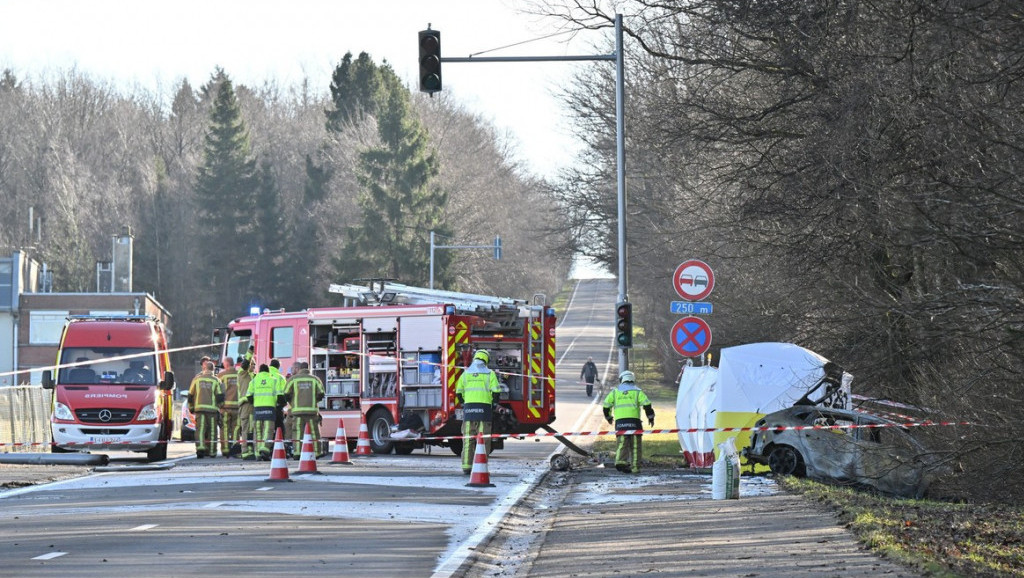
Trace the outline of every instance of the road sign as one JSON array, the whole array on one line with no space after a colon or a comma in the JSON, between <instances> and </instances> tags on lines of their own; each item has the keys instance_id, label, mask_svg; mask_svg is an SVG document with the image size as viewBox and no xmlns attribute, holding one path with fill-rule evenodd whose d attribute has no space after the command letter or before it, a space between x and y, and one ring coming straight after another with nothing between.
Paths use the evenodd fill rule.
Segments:
<instances>
[{"instance_id":1,"label":"road sign","mask_svg":"<svg viewBox=\"0 0 1024 578\"><path fill-rule=\"evenodd\" d=\"M713 313L713 307L712 303L706 302L698 302L694 303L678 301L673 301L670 303L671 307L671 313L678 314L688 314L692 315L711 314Z\"/></svg>"},{"instance_id":2,"label":"road sign","mask_svg":"<svg viewBox=\"0 0 1024 578\"><path fill-rule=\"evenodd\" d=\"M708 296L713 290L715 281L713 272L707 264L699 260L693 259L681 263L675 271L673 279L674 288L679 296L689 301L698 301Z\"/></svg>"},{"instance_id":3,"label":"road sign","mask_svg":"<svg viewBox=\"0 0 1024 578\"><path fill-rule=\"evenodd\" d=\"M699 357L708 350L712 340L711 329L703 319L695 317L684 317L676 322L671 329L670 337L673 348L681 355L685 357Z\"/></svg>"}]
</instances>

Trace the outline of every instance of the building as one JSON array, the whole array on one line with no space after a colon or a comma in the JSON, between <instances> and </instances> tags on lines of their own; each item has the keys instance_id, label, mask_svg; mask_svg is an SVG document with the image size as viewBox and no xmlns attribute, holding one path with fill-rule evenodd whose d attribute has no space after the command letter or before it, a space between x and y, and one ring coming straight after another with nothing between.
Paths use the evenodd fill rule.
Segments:
<instances>
[{"instance_id":1,"label":"building","mask_svg":"<svg viewBox=\"0 0 1024 578\"><path fill-rule=\"evenodd\" d=\"M9 257L0 257L0 387L16 385L41 383L42 371L54 365L62 329L68 315L150 315L169 325L170 314L151 294L132 291L132 235L127 228L113 238L112 261L97 262L97 291L90 293L65 293L52 291L51 276L45 265L41 266L22 251L16 251Z\"/></svg>"}]
</instances>

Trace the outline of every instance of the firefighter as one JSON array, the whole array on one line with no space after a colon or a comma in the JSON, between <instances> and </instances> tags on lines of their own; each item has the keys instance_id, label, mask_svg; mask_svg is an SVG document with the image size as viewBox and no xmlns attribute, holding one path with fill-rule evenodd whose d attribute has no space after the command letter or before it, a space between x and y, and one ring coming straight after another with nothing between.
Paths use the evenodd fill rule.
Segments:
<instances>
[{"instance_id":1,"label":"firefighter","mask_svg":"<svg viewBox=\"0 0 1024 578\"><path fill-rule=\"evenodd\" d=\"M316 447L315 451L317 457L322 457L320 450L320 417L318 405L325 395L325 389L322 381L316 376L309 373L307 362L298 362L296 366L296 372L287 380L285 388L285 395L290 407L289 413L293 443L293 456L299 460L301 448L301 440L307 424L309 425L312 439Z\"/></svg>"},{"instance_id":2,"label":"firefighter","mask_svg":"<svg viewBox=\"0 0 1024 578\"><path fill-rule=\"evenodd\" d=\"M202 371L194 377L190 384L187 401L190 409L196 417L196 452L197 458L203 458L208 454L212 457L216 457L217 449L214 440L214 431L216 427L217 419L224 405L224 395L221 382L213 373L214 365L212 361L206 361L203 366Z\"/></svg>"},{"instance_id":3,"label":"firefighter","mask_svg":"<svg viewBox=\"0 0 1024 578\"><path fill-rule=\"evenodd\" d=\"M240 447L240 458L244 460L255 460L253 445L249 443L253 429L253 406L248 396L249 386L255 373L251 369L251 358L240 356L237 361L238 374L237 381L238 397L239 401L237 430Z\"/></svg>"},{"instance_id":4,"label":"firefighter","mask_svg":"<svg viewBox=\"0 0 1024 578\"><path fill-rule=\"evenodd\" d=\"M222 384L225 398L223 411L219 423L221 453L225 458L230 457L232 447L238 440L238 423L239 401L237 384L238 380L238 371L231 357L225 357L222 362L222 369L217 376Z\"/></svg>"},{"instance_id":5,"label":"firefighter","mask_svg":"<svg viewBox=\"0 0 1024 578\"><path fill-rule=\"evenodd\" d=\"M463 407L462 469L464 474L470 474L476 447L474 438L478 432L490 436L493 410L499 399L500 387L496 374L488 368L489 354L486 350L478 350L474 355L473 360L460 377L456 387L456 402ZM491 440L487 436L485 442L486 452L490 454Z\"/></svg>"},{"instance_id":6,"label":"firefighter","mask_svg":"<svg viewBox=\"0 0 1024 578\"><path fill-rule=\"evenodd\" d=\"M251 380L247 393L247 398L253 406L253 430L255 451L261 461L269 461L272 454L272 438L276 417L279 398L276 387L276 381L271 373L267 364L260 364L258 373Z\"/></svg>"},{"instance_id":7,"label":"firefighter","mask_svg":"<svg viewBox=\"0 0 1024 578\"><path fill-rule=\"evenodd\" d=\"M653 427L655 414L651 403L645 394L636 384L633 372L626 370L619 375L620 384L607 395L603 404L604 417L610 423L614 422L614 426L617 431L630 430L642 430L641 407L645 412L649 425ZM642 456L642 435L621 435L617 434L616 469L625 473L639 473Z\"/></svg>"},{"instance_id":8,"label":"firefighter","mask_svg":"<svg viewBox=\"0 0 1024 578\"><path fill-rule=\"evenodd\" d=\"M269 368L270 374L274 380L275 390L276 395L279 396L284 396L286 381L286 377L280 372L280 361L276 358L270 359ZM275 429L280 428L287 433L288 430L284 422L284 403L276 407L275 424ZM285 398L279 397L280 400Z\"/></svg>"}]
</instances>

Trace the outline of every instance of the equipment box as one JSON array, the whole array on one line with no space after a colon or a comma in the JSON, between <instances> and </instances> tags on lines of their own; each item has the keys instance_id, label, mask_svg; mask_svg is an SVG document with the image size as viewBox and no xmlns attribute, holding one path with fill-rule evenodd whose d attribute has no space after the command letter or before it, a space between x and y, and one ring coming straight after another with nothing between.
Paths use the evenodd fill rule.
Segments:
<instances>
[{"instance_id":1,"label":"equipment box","mask_svg":"<svg viewBox=\"0 0 1024 578\"><path fill-rule=\"evenodd\" d=\"M419 399L418 394L420 393L416 390L407 390L404 392L405 406L408 407L419 407Z\"/></svg>"},{"instance_id":2,"label":"equipment box","mask_svg":"<svg viewBox=\"0 0 1024 578\"><path fill-rule=\"evenodd\" d=\"M346 396L359 396L359 383L358 379L344 379L340 381L340 394Z\"/></svg>"}]
</instances>

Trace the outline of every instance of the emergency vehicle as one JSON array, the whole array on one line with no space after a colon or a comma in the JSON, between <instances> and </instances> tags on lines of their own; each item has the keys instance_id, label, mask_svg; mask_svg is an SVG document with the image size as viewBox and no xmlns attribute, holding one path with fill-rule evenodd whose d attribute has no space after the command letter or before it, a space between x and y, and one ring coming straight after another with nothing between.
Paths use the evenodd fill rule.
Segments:
<instances>
[{"instance_id":1,"label":"emergency vehicle","mask_svg":"<svg viewBox=\"0 0 1024 578\"><path fill-rule=\"evenodd\" d=\"M351 448L358 439L361 419L365 419L372 452L406 454L429 445L449 446L455 454L461 453L462 439L444 440L436 438L461 435L461 408L456 408L455 390L459 378L478 348L490 352L490 367L498 373L502 391L493 429L494 433L528 434L555 421L555 314L542 293L534 296L532 304L524 300L419 288L385 281L364 285L332 284L328 291L344 296L346 306L310 309L299 312L267 312L230 321L223 340L223 357L241 358L252 345L257 367L277 357L286 373L298 362L309 362L310 371L324 382L327 394L321 404L323 449L342 423ZM495 439L492 447L501 448L503 439Z\"/></svg>"},{"instance_id":2,"label":"emergency vehicle","mask_svg":"<svg viewBox=\"0 0 1024 578\"><path fill-rule=\"evenodd\" d=\"M100 450L146 451L149 461L165 460L173 428L172 414L174 378L167 352L167 338L163 325L155 317L142 315L106 316L74 315L68 317L58 347L56 377L50 369L42 373L43 388L53 390L51 410L52 452Z\"/></svg>"}]
</instances>

